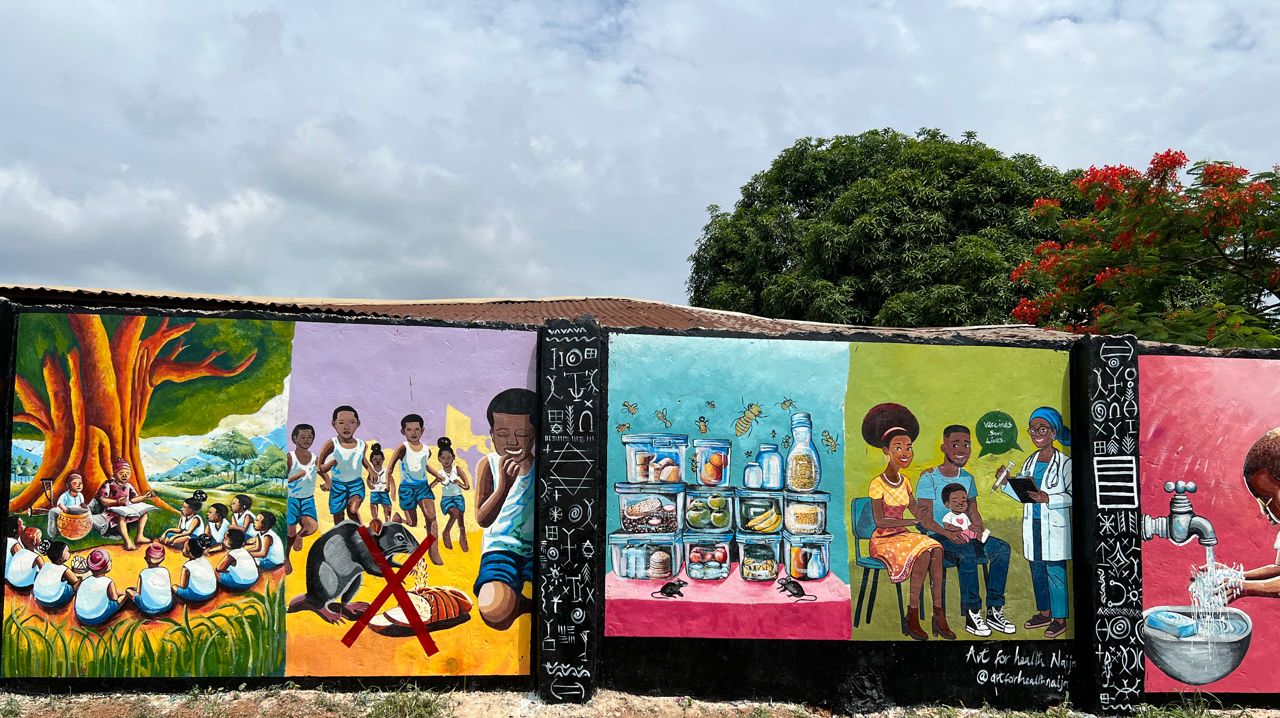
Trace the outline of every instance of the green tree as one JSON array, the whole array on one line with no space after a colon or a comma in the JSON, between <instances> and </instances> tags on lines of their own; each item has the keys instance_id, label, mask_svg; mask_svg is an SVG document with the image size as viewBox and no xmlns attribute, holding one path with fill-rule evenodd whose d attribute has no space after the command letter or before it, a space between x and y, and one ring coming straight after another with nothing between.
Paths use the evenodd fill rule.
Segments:
<instances>
[{"instance_id":1,"label":"green tree","mask_svg":"<svg viewBox=\"0 0 1280 718\"><path fill-rule=\"evenodd\" d=\"M1033 291L1014 308L1015 319L1074 332L1131 333L1142 339L1223 347L1280 347L1280 305L1276 293L1280 286L1280 177L1274 172L1251 174L1248 170L1219 162L1200 162L1187 171L1188 183L1181 174L1188 161L1184 152L1169 150L1155 155L1145 172L1126 166L1092 167L1074 182L1078 195L1092 204L1092 211L1083 218L1064 218L1056 200L1037 199L1029 213L1060 234L1036 248L1037 259L1023 263L1010 275L1013 282Z\"/></svg>"},{"instance_id":2,"label":"green tree","mask_svg":"<svg viewBox=\"0 0 1280 718\"><path fill-rule=\"evenodd\" d=\"M284 479L287 466L285 452L273 444L268 444L257 458L246 467L246 471L253 475L273 479Z\"/></svg>"},{"instance_id":3,"label":"green tree","mask_svg":"<svg viewBox=\"0 0 1280 718\"><path fill-rule=\"evenodd\" d=\"M710 218L692 256L687 289L692 305L785 318L839 323L920 326L1004 323L1024 290L1009 284L1007 274L1053 231L1032 221L1024 209L1037 197L1054 197L1082 212L1086 207L1071 190L1070 177L1026 154L1007 156L981 143L970 131L958 142L936 130L922 129L912 137L887 129L850 136L799 140L744 186L732 213L710 206Z\"/></svg>"},{"instance_id":4,"label":"green tree","mask_svg":"<svg viewBox=\"0 0 1280 718\"><path fill-rule=\"evenodd\" d=\"M201 451L226 461L232 467L232 484L238 480L239 469L248 462L258 457L258 452L251 441L243 434L237 430L233 429L212 439Z\"/></svg>"}]
</instances>

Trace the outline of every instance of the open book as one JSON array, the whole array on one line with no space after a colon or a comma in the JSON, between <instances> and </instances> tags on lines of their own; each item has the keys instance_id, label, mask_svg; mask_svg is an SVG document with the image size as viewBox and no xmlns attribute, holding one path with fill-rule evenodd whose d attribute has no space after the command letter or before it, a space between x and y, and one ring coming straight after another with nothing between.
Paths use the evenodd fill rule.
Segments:
<instances>
[{"instance_id":1,"label":"open book","mask_svg":"<svg viewBox=\"0 0 1280 718\"><path fill-rule=\"evenodd\" d=\"M155 510L159 507L146 503L136 503L126 505L107 508L105 512L128 519L140 517L147 513Z\"/></svg>"}]
</instances>

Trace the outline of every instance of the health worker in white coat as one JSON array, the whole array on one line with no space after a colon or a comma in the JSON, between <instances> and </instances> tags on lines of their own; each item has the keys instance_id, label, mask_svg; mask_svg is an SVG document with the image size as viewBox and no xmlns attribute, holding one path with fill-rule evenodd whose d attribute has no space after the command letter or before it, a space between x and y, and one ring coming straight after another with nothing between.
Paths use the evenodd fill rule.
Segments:
<instances>
[{"instance_id":1,"label":"health worker in white coat","mask_svg":"<svg viewBox=\"0 0 1280 718\"><path fill-rule=\"evenodd\" d=\"M1032 477L1040 490L1027 493L1032 502L1024 504L1023 531L1023 554L1029 563L1037 612L1023 624L1029 630L1045 629L1045 638L1055 638L1066 633L1069 604L1067 576L1067 561L1071 559L1072 460L1055 443L1068 448L1071 444L1071 434L1059 411L1050 407L1040 407L1031 413L1028 423L1028 433L1037 450L1025 460L1018 475ZM1008 472L1002 468L996 475L1005 492L1016 499L1018 494L1007 484Z\"/></svg>"}]
</instances>

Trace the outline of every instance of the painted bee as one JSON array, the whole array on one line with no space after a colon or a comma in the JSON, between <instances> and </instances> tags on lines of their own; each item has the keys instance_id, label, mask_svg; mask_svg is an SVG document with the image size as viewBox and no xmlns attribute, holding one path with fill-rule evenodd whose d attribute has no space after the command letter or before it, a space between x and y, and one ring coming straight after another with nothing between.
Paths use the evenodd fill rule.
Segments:
<instances>
[{"instance_id":1,"label":"painted bee","mask_svg":"<svg viewBox=\"0 0 1280 718\"><path fill-rule=\"evenodd\" d=\"M637 414L638 409L638 405L632 402L624 401L623 403L624 409L632 415Z\"/></svg>"},{"instance_id":2,"label":"painted bee","mask_svg":"<svg viewBox=\"0 0 1280 718\"><path fill-rule=\"evenodd\" d=\"M784 397L784 400L778 404L782 409L788 411L792 408L796 406L794 401L792 399Z\"/></svg>"},{"instance_id":3,"label":"painted bee","mask_svg":"<svg viewBox=\"0 0 1280 718\"><path fill-rule=\"evenodd\" d=\"M665 408L655 412L655 416L659 421L663 423L666 428L671 428L672 423L667 417Z\"/></svg>"},{"instance_id":4,"label":"painted bee","mask_svg":"<svg viewBox=\"0 0 1280 718\"><path fill-rule=\"evenodd\" d=\"M628 423L621 423L616 426L616 430L620 433L625 433L631 429L631 425Z\"/></svg>"},{"instance_id":5,"label":"painted bee","mask_svg":"<svg viewBox=\"0 0 1280 718\"><path fill-rule=\"evenodd\" d=\"M708 422L705 416L700 416L694 421L701 434L707 434L709 430Z\"/></svg>"},{"instance_id":6,"label":"painted bee","mask_svg":"<svg viewBox=\"0 0 1280 718\"><path fill-rule=\"evenodd\" d=\"M758 404L752 403L745 406L743 413L735 422L735 430L737 436L742 436L749 433L754 422L759 418L763 416L762 407Z\"/></svg>"},{"instance_id":7,"label":"painted bee","mask_svg":"<svg viewBox=\"0 0 1280 718\"><path fill-rule=\"evenodd\" d=\"M829 431L823 430L821 435L822 437L822 442L828 449L830 453L836 453L838 445L838 441L836 437L832 436Z\"/></svg>"}]
</instances>

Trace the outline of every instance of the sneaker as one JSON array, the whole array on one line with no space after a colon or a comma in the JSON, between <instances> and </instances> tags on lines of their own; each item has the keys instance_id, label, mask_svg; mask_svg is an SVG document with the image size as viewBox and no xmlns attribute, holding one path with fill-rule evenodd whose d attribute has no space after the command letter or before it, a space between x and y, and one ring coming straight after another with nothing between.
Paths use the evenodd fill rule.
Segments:
<instances>
[{"instance_id":1,"label":"sneaker","mask_svg":"<svg viewBox=\"0 0 1280 718\"><path fill-rule=\"evenodd\" d=\"M980 612L966 610L965 630L971 634L980 637L986 637L991 635L991 631Z\"/></svg>"},{"instance_id":2,"label":"sneaker","mask_svg":"<svg viewBox=\"0 0 1280 718\"><path fill-rule=\"evenodd\" d=\"M1004 616L1003 607L989 607L985 619L986 624L994 630L1007 634L1012 634L1016 632L1016 627Z\"/></svg>"},{"instance_id":3,"label":"sneaker","mask_svg":"<svg viewBox=\"0 0 1280 718\"><path fill-rule=\"evenodd\" d=\"M1046 638L1055 638L1066 633L1067 627L1067 621L1060 619L1055 619L1050 622L1044 634Z\"/></svg>"},{"instance_id":4,"label":"sneaker","mask_svg":"<svg viewBox=\"0 0 1280 718\"><path fill-rule=\"evenodd\" d=\"M1047 627L1051 622L1050 617L1039 613L1036 613L1024 623L1024 628L1030 630Z\"/></svg>"}]
</instances>

